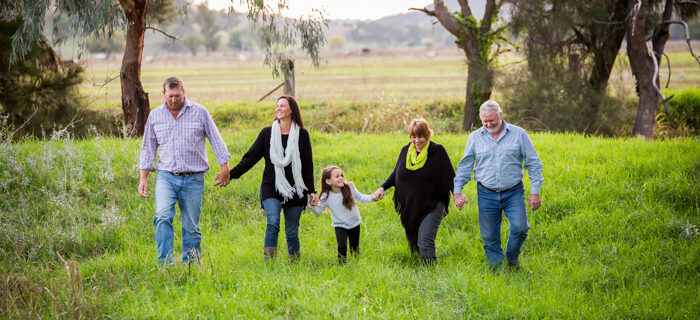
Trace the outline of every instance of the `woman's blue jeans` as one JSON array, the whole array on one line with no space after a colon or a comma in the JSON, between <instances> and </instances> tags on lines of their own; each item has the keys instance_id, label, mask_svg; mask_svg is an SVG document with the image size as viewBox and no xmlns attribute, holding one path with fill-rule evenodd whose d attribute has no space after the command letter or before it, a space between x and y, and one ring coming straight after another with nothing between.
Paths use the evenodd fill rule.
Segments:
<instances>
[{"instance_id":1,"label":"woman's blue jeans","mask_svg":"<svg viewBox=\"0 0 700 320\"><path fill-rule=\"evenodd\" d=\"M505 191L499 192L494 192L486 189L477 183L477 190L479 214L479 224L481 237L484 243L485 255L491 267L496 267L503 262L504 256L501 244L501 225L503 212L510 223L510 232L506 250L506 257L509 262L517 262L523 245L527 237L530 226L527 220L527 215L524 192L522 181L518 185Z\"/></svg>"},{"instance_id":2,"label":"woman's blue jeans","mask_svg":"<svg viewBox=\"0 0 700 320\"><path fill-rule=\"evenodd\" d=\"M264 242L264 247L276 247L278 242L278 236L280 228L280 219L282 208L281 202L275 198L269 198L262 201L263 207L266 213L267 220L267 224ZM288 250L288 254L293 255L298 253L300 249L300 243L298 234L299 222L304 206L284 207L285 227L285 233Z\"/></svg>"},{"instance_id":3,"label":"woman's blue jeans","mask_svg":"<svg viewBox=\"0 0 700 320\"><path fill-rule=\"evenodd\" d=\"M156 211L154 216L155 238L157 246L158 259L159 263L172 262L173 255L174 230L172 225L175 212L175 204L179 204L182 226L182 261L187 262L191 260L199 261L201 250L200 244L202 236L200 230L199 224L204 186L204 173L193 174L188 176L177 176L165 171L159 171L157 174L155 190L155 207Z\"/></svg>"}]
</instances>

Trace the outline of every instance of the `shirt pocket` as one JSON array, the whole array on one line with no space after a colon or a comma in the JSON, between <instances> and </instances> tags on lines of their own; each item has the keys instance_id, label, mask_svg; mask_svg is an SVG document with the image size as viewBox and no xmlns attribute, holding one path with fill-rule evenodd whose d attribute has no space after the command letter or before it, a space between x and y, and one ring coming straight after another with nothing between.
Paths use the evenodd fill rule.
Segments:
<instances>
[{"instance_id":1,"label":"shirt pocket","mask_svg":"<svg viewBox=\"0 0 700 320\"><path fill-rule=\"evenodd\" d=\"M185 141L194 142L202 141L201 140L204 136L203 124L198 122L183 122L182 125L182 131L183 135L182 139Z\"/></svg>"},{"instance_id":2,"label":"shirt pocket","mask_svg":"<svg viewBox=\"0 0 700 320\"><path fill-rule=\"evenodd\" d=\"M167 144L170 140L172 136L172 131L169 124L157 124L153 126L156 138L158 145L162 145Z\"/></svg>"},{"instance_id":3,"label":"shirt pocket","mask_svg":"<svg viewBox=\"0 0 700 320\"><path fill-rule=\"evenodd\" d=\"M520 145L516 144L507 144L502 147L503 152L504 160L511 162L514 162L521 163L523 158L521 152Z\"/></svg>"}]
</instances>

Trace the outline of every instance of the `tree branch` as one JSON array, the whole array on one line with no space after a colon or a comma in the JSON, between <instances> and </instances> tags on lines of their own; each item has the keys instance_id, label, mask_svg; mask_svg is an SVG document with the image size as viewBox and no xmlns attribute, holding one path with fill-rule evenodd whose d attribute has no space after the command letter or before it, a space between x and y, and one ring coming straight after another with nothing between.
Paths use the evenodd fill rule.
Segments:
<instances>
[{"instance_id":1,"label":"tree branch","mask_svg":"<svg viewBox=\"0 0 700 320\"><path fill-rule=\"evenodd\" d=\"M668 102L672 97L672 96L667 99L660 89L659 88L657 84L658 75L659 71L659 66L657 61L655 52L652 52L650 55L653 61L654 67L654 73L651 81L654 88L661 97L666 113L669 113Z\"/></svg>"},{"instance_id":2,"label":"tree branch","mask_svg":"<svg viewBox=\"0 0 700 320\"><path fill-rule=\"evenodd\" d=\"M455 36L456 36L458 40L462 39L464 36L460 27L460 24L456 17L451 14L444 5L443 0L435 0L434 3L435 7L434 10L435 16L445 28L449 32Z\"/></svg>"},{"instance_id":3,"label":"tree branch","mask_svg":"<svg viewBox=\"0 0 700 320\"><path fill-rule=\"evenodd\" d=\"M119 74L113 75L115 76L105 78L104 82L101 84L97 84L94 78L89 81L92 83L93 87L103 87L105 86L112 81L118 78L119 78L120 75Z\"/></svg>"},{"instance_id":4,"label":"tree branch","mask_svg":"<svg viewBox=\"0 0 700 320\"><path fill-rule=\"evenodd\" d=\"M424 12L425 14L429 16L436 17L435 12L427 9L425 8L410 8L407 10L412 10Z\"/></svg>"},{"instance_id":5,"label":"tree branch","mask_svg":"<svg viewBox=\"0 0 700 320\"><path fill-rule=\"evenodd\" d=\"M699 1L689 0L674 0L675 3L680 4L693 4L700 7L700 3Z\"/></svg>"},{"instance_id":6,"label":"tree branch","mask_svg":"<svg viewBox=\"0 0 700 320\"><path fill-rule=\"evenodd\" d=\"M613 21L607 22L596 20L597 19L592 19L593 22L599 24L609 25L620 24L624 24L624 22L620 21Z\"/></svg>"},{"instance_id":7,"label":"tree branch","mask_svg":"<svg viewBox=\"0 0 700 320\"><path fill-rule=\"evenodd\" d=\"M472 15L472 13L469 5L467 0L458 0L459 4L460 4L461 10L463 17L467 17ZM440 0L441 5L444 3L442 2L444 1ZM433 2L437 5L436 1Z\"/></svg>"},{"instance_id":8,"label":"tree branch","mask_svg":"<svg viewBox=\"0 0 700 320\"><path fill-rule=\"evenodd\" d=\"M671 73L670 60L667 54L666 53L662 53L662 54L666 59L667 60L668 74L667 82L665 86L665 88L669 88L668 87L670 83Z\"/></svg>"},{"instance_id":9,"label":"tree branch","mask_svg":"<svg viewBox=\"0 0 700 320\"><path fill-rule=\"evenodd\" d=\"M172 39L173 41L177 41L179 37L180 36L173 36L160 29L154 27L148 26L146 26L146 30L150 29L155 31L159 32L167 37Z\"/></svg>"},{"instance_id":10,"label":"tree branch","mask_svg":"<svg viewBox=\"0 0 700 320\"><path fill-rule=\"evenodd\" d=\"M685 22L681 20L668 20L661 23L664 24L680 24L684 26L685 33L686 35L686 39L685 39L687 43L691 54L698 63L700 66L700 56L696 55L693 50L691 43L689 28L686 22Z\"/></svg>"}]
</instances>

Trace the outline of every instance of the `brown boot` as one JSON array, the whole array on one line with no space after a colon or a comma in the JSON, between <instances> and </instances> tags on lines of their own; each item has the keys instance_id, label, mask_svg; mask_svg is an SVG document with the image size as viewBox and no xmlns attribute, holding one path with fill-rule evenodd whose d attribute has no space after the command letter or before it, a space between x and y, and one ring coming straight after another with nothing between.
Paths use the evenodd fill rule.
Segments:
<instances>
[{"instance_id":1,"label":"brown boot","mask_svg":"<svg viewBox=\"0 0 700 320\"><path fill-rule=\"evenodd\" d=\"M294 254L288 254L288 262L293 263L299 260L300 258L300 254L298 253Z\"/></svg>"},{"instance_id":2,"label":"brown boot","mask_svg":"<svg viewBox=\"0 0 700 320\"><path fill-rule=\"evenodd\" d=\"M275 247L264 247L264 260L266 260L266 261L274 258L275 257L277 248Z\"/></svg>"}]
</instances>

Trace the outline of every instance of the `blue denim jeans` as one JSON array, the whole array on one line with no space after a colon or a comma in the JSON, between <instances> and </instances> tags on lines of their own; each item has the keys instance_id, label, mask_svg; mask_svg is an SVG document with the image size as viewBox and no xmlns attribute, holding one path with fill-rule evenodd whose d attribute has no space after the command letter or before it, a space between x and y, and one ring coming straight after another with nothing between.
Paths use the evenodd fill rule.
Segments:
<instances>
[{"instance_id":1,"label":"blue denim jeans","mask_svg":"<svg viewBox=\"0 0 700 320\"><path fill-rule=\"evenodd\" d=\"M504 256L501 244L501 236L500 232L503 212L510 223L510 232L506 250L506 258L512 262L517 262L523 245L528 235L528 231L531 227L528 223L523 184L521 182L512 188L502 192L495 192L488 190L477 183L477 192L478 200L480 233L484 244L485 255L491 267L496 267L503 262Z\"/></svg>"},{"instance_id":2,"label":"blue denim jeans","mask_svg":"<svg viewBox=\"0 0 700 320\"><path fill-rule=\"evenodd\" d=\"M275 198L269 198L262 201L263 207L266 213L267 220L267 224L264 242L264 247L276 247L278 242L278 236L280 228L280 219L282 208L281 202ZM300 243L298 235L299 222L304 206L284 207L285 227L285 233L288 250L288 254L294 255L298 253L300 249Z\"/></svg>"},{"instance_id":3,"label":"blue denim jeans","mask_svg":"<svg viewBox=\"0 0 700 320\"><path fill-rule=\"evenodd\" d=\"M165 171L158 171L155 189L155 204L156 210L154 218L155 236L157 247L158 259L159 263L173 262L173 243L174 239L173 218L175 214L175 204L179 204L182 224L182 261L199 260L201 251L201 235L199 224L204 186L204 172L187 176L177 176Z\"/></svg>"}]
</instances>

